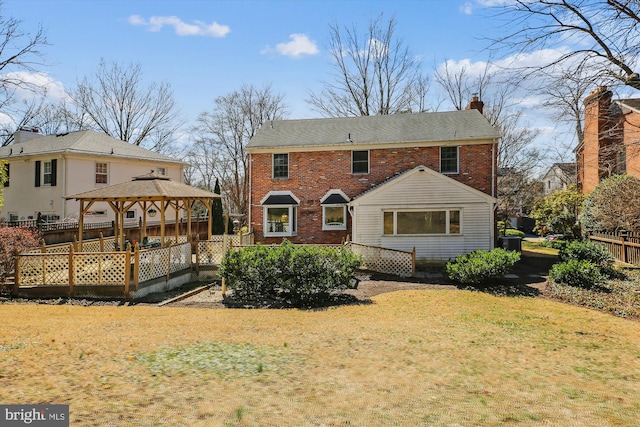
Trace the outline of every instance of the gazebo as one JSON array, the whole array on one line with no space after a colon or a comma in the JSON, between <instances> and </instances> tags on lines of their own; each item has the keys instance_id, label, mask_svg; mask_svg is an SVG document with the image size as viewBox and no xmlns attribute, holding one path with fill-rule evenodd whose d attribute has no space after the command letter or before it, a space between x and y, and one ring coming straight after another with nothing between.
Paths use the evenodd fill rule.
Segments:
<instances>
[{"instance_id":1,"label":"gazebo","mask_svg":"<svg viewBox=\"0 0 640 427\"><path fill-rule=\"evenodd\" d=\"M172 209L175 213L177 233L179 215L181 211L186 211L189 220L195 202L200 201L208 210L208 239L211 239L212 212L210 207L212 200L221 196L211 192L173 181L169 177L152 172L147 174L135 177L130 181L64 197L67 199L74 199L80 201L78 232L78 243L82 249L84 217L96 202L106 202L111 208L115 214L116 241L120 243L120 247L124 248L124 214L134 206L138 205L143 213L142 218L142 234L146 237L147 218L160 214L160 239L163 246L165 241L165 232L166 212ZM191 235L191 221L187 220L187 235Z\"/></svg>"}]
</instances>

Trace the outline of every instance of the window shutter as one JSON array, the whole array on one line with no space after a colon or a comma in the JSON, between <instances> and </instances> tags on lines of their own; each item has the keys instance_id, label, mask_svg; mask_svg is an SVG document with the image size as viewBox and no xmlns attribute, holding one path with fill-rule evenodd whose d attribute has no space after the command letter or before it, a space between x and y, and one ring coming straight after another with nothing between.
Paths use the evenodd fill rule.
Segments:
<instances>
[{"instance_id":1,"label":"window shutter","mask_svg":"<svg viewBox=\"0 0 640 427\"><path fill-rule=\"evenodd\" d=\"M41 161L36 161L35 164L35 187L40 187L41 173Z\"/></svg>"},{"instance_id":2,"label":"window shutter","mask_svg":"<svg viewBox=\"0 0 640 427\"><path fill-rule=\"evenodd\" d=\"M51 164L51 186L56 186L57 182L57 159L52 159Z\"/></svg>"},{"instance_id":3,"label":"window shutter","mask_svg":"<svg viewBox=\"0 0 640 427\"><path fill-rule=\"evenodd\" d=\"M10 164L8 163L7 162L5 166L6 176L6 180L4 184L4 187L9 187L10 173Z\"/></svg>"}]
</instances>

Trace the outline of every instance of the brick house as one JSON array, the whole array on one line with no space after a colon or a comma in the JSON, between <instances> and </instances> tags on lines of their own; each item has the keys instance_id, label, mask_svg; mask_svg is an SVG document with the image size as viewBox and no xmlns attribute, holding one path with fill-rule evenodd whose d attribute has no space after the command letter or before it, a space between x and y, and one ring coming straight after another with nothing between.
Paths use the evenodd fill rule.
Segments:
<instances>
[{"instance_id":1,"label":"brick house","mask_svg":"<svg viewBox=\"0 0 640 427\"><path fill-rule=\"evenodd\" d=\"M591 93L584 101L585 108L584 129L584 140L575 150L577 161L577 181L578 187L583 194L589 194L601 180L616 174L628 174L640 177L640 98L630 99L612 100L612 92L605 87L600 87Z\"/></svg>"},{"instance_id":2,"label":"brick house","mask_svg":"<svg viewBox=\"0 0 640 427\"><path fill-rule=\"evenodd\" d=\"M396 249L411 250L416 247L418 258L447 259L459 253L492 248L494 240L494 216L498 133L476 108L463 111L338 118L273 121L264 125L248 144L249 170L249 205L248 222L258 242L277 243L285 238L297 243L340 243L349 236L354 242Z\"/></svg>"}]
</instances>

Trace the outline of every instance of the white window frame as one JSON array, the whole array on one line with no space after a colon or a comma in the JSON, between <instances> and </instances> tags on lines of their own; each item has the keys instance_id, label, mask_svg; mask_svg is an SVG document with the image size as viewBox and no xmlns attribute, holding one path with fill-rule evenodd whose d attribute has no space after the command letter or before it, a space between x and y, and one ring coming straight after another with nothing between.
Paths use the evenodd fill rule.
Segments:
<instances>
[{"instance_id":1,"label":"white window frame","mask_svg":"<svg viewBox=\"0 0 640 427\"><path fill-rule=\"evenodd\" d=\"M397 236L410 237L441 236L459 236L463 235L463 208L443 208L441 209L394 209L396 210L387 209L382 212L382 235L385 237ZM398 234L397 229L398 224L397 217L398 212L442 212L446 212L445 233ZM384 231L384 217L386 213L393 213L393 233L387 235ZM459 220L459 233L452 233L450 228L451 226L451 212L458 212Z\"/></svg>"},{"instance_id":2,"label":"white window frame","mask_svg":"<svg viewBox=\"0 0 640 427\"><path fill-rule=\"evenodd\" d=\"M289 191L271 191L259 202L262 206L262 219L263 229L262 234L266 237L277 237L298 236L298 207L300 204L300 200ZM269 231L269 209L287 209L287 214L288 218L286 231ZM264 203L271 197L269 196L289 196L294 200L296 204L268 205Z\"/></svg>"},{"instance_id":3,"label":"white window frame","mask_svg":"<svg viewBox=\"0 0 640 427\"><path fill-rule=\"evenodd\" d=\"M322 205L323 210L322 225L322 230L347 230L347 213L345 204L332 204L330 205ZM342 216L344 221L340 224L327 224L326 221L327 218L326 213L326 208L342 208L343 212Z\"/></svg>"},{"instance_id":4,"label":"white window frame","mask_svg":"<svg viewBox=\"0 0 640 427\"><path fill-rule=\"evenodd\" d=\"M459 174L460 172L460 151L459 146L441 146L439 151L440 155L440 172L443 174ZM443 171L442 164L443 159L442 158L442 151L446 148L455 148L456 150L456 167L455 171Z\"/></svg>"},{"instance_id":5,"label":"white window frame","mask_svg":"<svg viewBox=\"0 0 640 427\"><path fill-rule=\"evenodd\" d=\"M51 186L53 175L52 161L43 161L42 164L42 186ZM47 181L47 176L49 181L48 183Z\"/></svg>"},{"instance_id":6,"label":"white window frame","mask_svg":"<svg viewBox=\"0 0 640 427\"><path fill-rule=\"evenodd\" d=\"M95 166L94 168L95 174L95 178L94 178L96 186L97 185L108 185L109 183L109 164L106 162L95 162ZM98 169L99 165L105 165L105 172L99 172ZM98 182L98 176L104 176L105 178L105 182Z\"/></svg>"},{"instance_id":7,"label":"white window frame","mask_svg":"<svg viewBox=\"0 0 640 427\"><path fill-rule=\"evenodd\" d=\"M290 158L289 153L273 153L272 158L272 178L275 179L288 179L290 174L289 175L290 167ZM276 176L275 171L276 173L276 167L275 160L276 156L286 156L286 176Z\"/></svg>"},{"instance_id":8,"label":"white window frame","mask_svg":"<svg viewBox=\"0 0 640 427\"><path fill-rule=\"evenodd\" d=\"M157 167L156 169L156 173L159 175L167 176L165 175L167 175L165 167Z\"/></svg>"},{"instance_id":9,"label":"white window frame","mask_svg":"<svg viewBox=\"0 0 640 427\"><path fill-rule=\"evenodd\" d=\"M263 220L264 228L263 233L265 237L276 237L297 236L297 226L298 222L297 217L297 206L291 205L264 205L263 208ZM278 209L287 208L288 210L288 224L287 231L277 232L269 231L268 214L268 210L275 208L280 208Z\"/></svg>"},{"instance_id":10,"label":"white window frame","mask_svg":"<svg viewBox=\"0 0 640 427\"><path fill-rule=\"evenodd\" d=\"M347 230L347 203L331 203L325 204L324 202L334 195L337 195L347 202L351 199L340 189L331 189L320 199L320 203L322 207L322 231L337 230ZM342 223L330 225L326 223L327 215L326 208L342 208L343 212L342 215L343 221Z\"/></svg>"},{"instance_id":11,"label":"white window frame","mask_svg":"<svg viewBox=\"0 0 640 427\"><path fill-rule=\"evenodd\" d=\"M352 150L351 155L351 173L354 175L365 175L370 173L370 168L371 170L370 163L370 150ZM355 172L354 169L354 153L356 152L366 152L367 154L367 171L365 172Z\"/></svg>"}]
</instances>

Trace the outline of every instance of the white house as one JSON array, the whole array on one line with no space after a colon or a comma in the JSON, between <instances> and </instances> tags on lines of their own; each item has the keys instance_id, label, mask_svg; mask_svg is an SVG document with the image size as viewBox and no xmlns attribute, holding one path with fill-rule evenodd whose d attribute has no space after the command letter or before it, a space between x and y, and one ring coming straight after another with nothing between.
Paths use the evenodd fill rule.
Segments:
<instances>
[{"instance_id":1,"label":"white house","mask_svg":"<svg viewBox=\"0 0 640 427\"><path fill-rule=\"evenodd\" d=\"M0 211L0 219L7 221L37 219L39 212L45 221L55 221L78 216L80 204L75 200L65 200L63 196L79 193L114 184L130 181L134 177L154 171L167 176L179 183L183 182L183 162L94 131L87 130L55 135L44 136L34 131L20 131L15 134L13 143L0 149L0 159L5 161L9 178L3 190L5 201ZM112 221L115 215L105 203L97 204L84 221L91 222ZM126 213L127 219L138 219L142 214L134 208Z\"/></svg>"}]
</instances>

